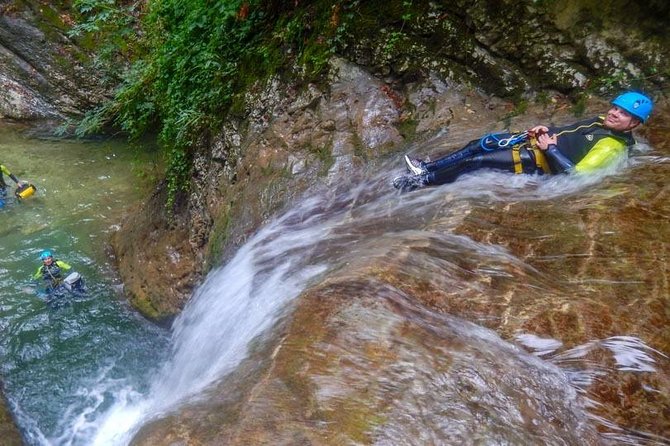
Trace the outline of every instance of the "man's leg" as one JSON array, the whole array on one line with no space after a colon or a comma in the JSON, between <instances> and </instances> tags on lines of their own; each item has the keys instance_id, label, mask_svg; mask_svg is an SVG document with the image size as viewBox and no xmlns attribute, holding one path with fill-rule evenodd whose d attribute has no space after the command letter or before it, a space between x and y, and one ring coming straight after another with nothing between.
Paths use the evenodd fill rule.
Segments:
<instances>
[{"instance_id":1,"label":"man's leg","mask_svg":"<svg viewBox=\"0 0 670 446\"><path fill-rule=\"evenodd\" d=\"M457 161L453 161L445 167L431 172L425 175L425 184L432 185L438 185L452 182L462 175L480 169L491 169L515 173L515 163L512 149L505 150L487 151L482 150L473 156L468 157Z\"/></svg>"},{"instance_id":2,"label":"man's leg","mask_svg":"<svg viewBox=\"0 0 670 446\"><path fill-rule=\"evenodd\" d=\"M502 171L515 172L515 163L512 149L489 151L479 150L469 145L454 154L458 154L458 157L450 157L448 162L443 162L446 166L424 174L416 175L407 175L396 178L393 182L395 188L405 191L410 191L419 188L431 185L439 185L453 182L461 175L480 169L493 169ZM433 163L433 169L441 164L444 158ZM475 155L467 156L468 150Z\"/></svg>"},{"instance_id":3,"label":"man's leg","mask_svg":"<svg viewBox=\"0 0 670 446\"><path fill-rule=\"evenodd\" d=\"M455 164L467 158L469 158L485 152L480 143L480 139L476 139L469 142L469 143L459 150L451 153L432 162L427 162L422 165L428 172L434 172L443 169Z\"/></svg>"}]
</instances>

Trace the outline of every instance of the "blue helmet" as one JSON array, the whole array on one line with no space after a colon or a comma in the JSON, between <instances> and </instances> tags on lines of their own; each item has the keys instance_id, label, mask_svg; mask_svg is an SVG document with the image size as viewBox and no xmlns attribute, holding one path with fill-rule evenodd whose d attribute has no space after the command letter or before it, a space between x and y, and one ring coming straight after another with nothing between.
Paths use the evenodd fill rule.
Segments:
<instances>
[{"instance_id":1,"label":"blue helmet","mask_svg":"<svg viewBox=\"0 0 670 446\"><path fill-rule=\"evenodd\" d=\"M644 123L647 119L652 111L653 107L653 101L647 96L641 93L632 91L621 94L610 103L621 108L639 120Z\"/></svg>"},{"instance_id":2,"label":"blue helmet","mask_svg":"<svg viewBox=\"0 0 670 446\"><path fill-rule=\"evenodd\" d=\"M50 257L53 257L52 252L49 250L44 250L40 255L40 259L43 260L44 260Z\"/></svg>"}]
</instances>

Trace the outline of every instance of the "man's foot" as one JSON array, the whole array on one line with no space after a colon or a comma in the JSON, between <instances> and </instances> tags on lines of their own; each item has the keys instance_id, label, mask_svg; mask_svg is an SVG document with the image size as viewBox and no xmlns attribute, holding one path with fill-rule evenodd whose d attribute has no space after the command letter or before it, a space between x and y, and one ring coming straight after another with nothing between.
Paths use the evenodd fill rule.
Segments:
<instances>
[{"instance_id":1,"label":"man's foot","mask_svg":"<svg viewBox=\"0 0 670 446\"><path fill-rule=\"evenodd\" d=\"M406 164L409 171L415 175L420 175L428 173L424 163L421 159L412 158L407 155L406 154L404 158Z\"/></svg>"},{"instance_id":2,"label":"man's foot","mask_svg":"<svg viewBox=\"0 0 670 446\"><path fill-rule=\"evenodd\" d=\"M423 177L419 175L404 175L395 178L392 183L395 188L403 192L408 192L426 186L426 183Z\"/></svg>"}]
</instances>

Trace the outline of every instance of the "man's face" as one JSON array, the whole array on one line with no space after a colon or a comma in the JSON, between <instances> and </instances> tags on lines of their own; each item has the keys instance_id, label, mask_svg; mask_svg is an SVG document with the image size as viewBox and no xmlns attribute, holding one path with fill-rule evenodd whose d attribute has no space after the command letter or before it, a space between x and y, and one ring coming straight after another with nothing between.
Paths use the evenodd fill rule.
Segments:
<instances>
[{"instance_id":1,"label":"man's face","mask_svg":"<svg viewBox=\"0 0 670 446\"><path fill-rule=\"evenodd\" d=\"M50 265L52 264L53 260L53 258L51 257L46 257L43 261L45 265L49 266Z\"/></svg>"},{"instance_id":2,"label":"man's face","mask_svg":"<svg viewBox=\"0 0 670 446\"><path fill-rule=\"evenodd\" d=\"M614 106L608 110L604 123L604 126L610 129L618 131L628 131L640 124L639 120L626 111L617 106Z\"/></svg>"}]
</instances>

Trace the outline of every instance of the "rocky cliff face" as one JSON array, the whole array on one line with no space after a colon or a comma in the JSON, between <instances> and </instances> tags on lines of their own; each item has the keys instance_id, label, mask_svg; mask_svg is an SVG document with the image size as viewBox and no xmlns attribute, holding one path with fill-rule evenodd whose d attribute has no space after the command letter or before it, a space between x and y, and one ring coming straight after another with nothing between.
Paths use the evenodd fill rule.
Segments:
<instances>
[{"instance_id":1,"label":"rocky cliff face","mask_svg":"<svg viewBox=\"0 0 670 446\"><path fill-rule=\"evenodd\" d=\"M667 352L670 347L667 307L668 274L665 256L670 226L667 221L668 132L652 122L645 135L656 150L622 172L572 193L562 190L550 197L526 183L517 190L509 176L490 183L468 181L392 198L374 173L365 182L342 180L315 209L294 215L296 222L321 222L339 210L347 216L329 232L329 238L317 247L317 259L336 258L337 266L296 298L291 315L263 342L255 343L243 364L208 392L206 397L142 428L133 443L150 445L195 442L203 444L412 444L417 437L436 443L477 444L478 439L519 444L643 444L650 434L667 438L670 428L666 417L657 417L670 408ZM532 364L516 365L512 351L489 351L450 319L454 316L477 323L520 345L520 333L560 342L560 354L538 353L545 363L557 363L583 385L578 403L567 389L580 383L556 383L549 370L541 370L539 382ZM431 149L437 152L449 138L467 138L485 121L496 119L483 97L470 97L462 107L453 103L449 137L442 135ZM605 346L613 335L639 339L657 352L647 372L635 371L635 348L623 347L616 362ZM558 106L529 112L534 120L562 122L571 116ZM365 213L375 195L386 195L388 206L371 207L379 212ZM498 411L514 415L508 422L497 423ZM515 118L511 125L528 126L528 116ZM657 111L661 123L667 118L668 109ZM420 144L421 156L430 153L425 144ZM593 416L586 423L583 404ZM503 198L487 199L501 192Z\"/></svg>"},{"instance_id":2,"label":"rocky cliff face","mask_svg":"<svg viewBox=\"0 0 670 446\"><path fill-rule=\"evenodd\" d=\"M0 1L0 118L23 120L51 120L62 121L69 117L81 117L84 113L102 102L110 87L102 85L102 73L98 73L91 67L89 55L69 39L66 33L72 23L66 4L41 2Z\"/></svg>"},{"instance_id":3,"label":"rocky cliff face","mask_svg":"<svg viewBox=\"0 0 670 446\"><path fill-rule=\"evenodd\" d=\"M658 22L647 20L652 10L624 2L613 2L610 9L594 8L586 4L571 2L499 2L477 1L442 5L420 2L408 9L401 23L392 22L391 10L408 6L392 3L381 7L376 1L360 6L339 59L333 59L328 82L306 84L278 76L258 83L247 93L243 111L230 114L222 128L202 137L196 152L189 197L182 197L180 211L161 234L171 240L170 230L188 236L189 243L177 247L157 241L157 258L181 259L163 267L164 274L189 269L179 290L167 289L168 278L159 272L152 278L135 278L133 265L148 261L153 253L130 253L116 243L120 270L140 308L152 308L147 314L160 317L178 313L199 275L218 260L219 253L236 244L300 191L316 183L326 184L400 148L403 143L450 125L475 111L468 111L469 96L483 94L486 108L496 109L491 120L482 118L483 127L503 126L502 118L521 113L532 103L554 106L569 94L581 109L587 104L588 91L612 94L612 87L619 84L646 85L660 100L659 88L667 83L668 61L662 57L664 40L655 36ZM141 240L155 240L140 230L136 243L128 241L137 226L131 218L116 239L137 247ZM345 11L335 7L331 21L338 22ZM158 296L167 296L173 304L169 310ZM669 14L666 5L655 10L660 17ZM166 249L181 253L170 258ZM457 106L467 114L456 113Z\"/></svg>"}]
</instances>

